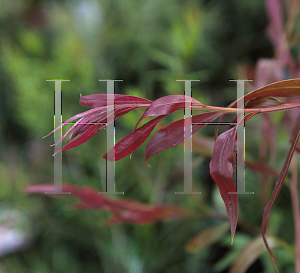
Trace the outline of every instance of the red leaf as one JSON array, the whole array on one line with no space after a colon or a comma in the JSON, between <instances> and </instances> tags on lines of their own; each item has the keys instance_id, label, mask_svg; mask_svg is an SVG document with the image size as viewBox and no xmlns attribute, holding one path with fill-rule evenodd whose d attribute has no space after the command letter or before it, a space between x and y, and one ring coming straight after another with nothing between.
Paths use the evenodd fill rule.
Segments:
<instances>
[{"instance_id":1,"label":"red leaf","mask_svg":"<svg viewBox=\"0 0 300 273\"><path fill-rule=\"evenodd\" d=\"M269 246L265 236L266 230L266 225L267 219L271 211L271 209L275 201L278 196L284 182L289 167L291 162L292 157L299 139L300 133L300 120L299 118L295 127L296 131L296 132L292 141L292 146L291 146L288 154L283 167L277 180L270 200L269 202L266 206L264 210L262 224L261 230L262 232L262 236L266 247L273 260L277 270L278 273L278 270L277 265L275 259Z\"/></svg>"},{"instance_id":2,"label":"red leaf","mask_svg":"<svg viewBox=\"0 0 300 273\"><path fill-rule=\"evenodd\" d=\"M138 206L138 209L130 210L132 209L123 208L114 212L114 217L107 219L102 222L103 225L110 225L120 223L146 224L153 223L164 220L173 220L184 217L193 215L192 213L178 207L169 205L146 205L141 203L135 202L135 205Z\"/></svg>"},{"instance_id":3,"label":"red leaf","mask_svg":"<svg viewBox=\"0 0 300 273\"><path fill-rule=\"evenodd\" d=\"M166 116L164 115L163 115L156 118L155 118L134 131L128 135L120 141L115 145L115 161L117 161L121 159L130 154L139 148L145 140L146 140L157 124L159 122ZM107 154L106 154L102 157L105 159L107 158ZM113 151L112 148L108 153Z\"/></svg>"},{"instance_id":4,"label":"red leaf","mask_svg":"<svg viewBox=\"0 0 300 273\"><path fill-rule=\"evenodd\" d=\"M236 192L236 189L233 178L233 153L234 145L236 137L236 127L230 129L219 135L215 142L212 159L209 165L211 175L218 187L221 195L224 201L226 209L229 219L231 227L231 236L233 240L237 224L238 214L238 205L237 194L229 194L229 192Z\"/></svg>"},{"instance_id":5,"label":"red leaf","mask_svg":"<svg viewBox=\"0 0 300 273\"><path fill-rule=\"evenodd\" d=\"M114 94L114 102L115 106L122 105L138 107L142 107L139 105L144 104L150 104L153 102L152 101L142 98L134 96L126 95ZM82 106L99 107L107 106L107 96L113 96L109 94L96 94L92 95L82 96L80 99L80 103Z\"/></svg>"},{"instance_id":6,"label":"red leaf","mask_svg":"<svg viewBox=\"0 0 300 273\"><path fill-rule=\"evenodd\" d=\"M155 154L163 150L179 145L184 139L184 119L181 119L158 131L154 135L151 140L147 144L146 146L145 157L147 163L148 159ZM192 116L192 122L196 123L199 122L207 122L207 123L211 122L217 118L222 114L220 113L215 113L211 112L209 113L205 113ZM199 125L192 125L192 132L193 134L205 126L207 124L203 124Z\"/></svg>"},{"instance_id":7,"label":"red leaf","mask_svg":"<svg viewBox=\"0 0 300 273\"><path fill-rule=\"evenodd\" d=\"M85 117L80 120L75 124L76 126L72 128L73 132L69 139L67 143L68 143L73 139L84 132L85 131L90 127L93 126L97 126L99 131L103 129L108 125L106 124L99 125L93 124L81 124L85 122L88 123L88 122L93 123L107 123L107 117L105 117L101 119L96 115L92 117ZM136 108L137 107L125 107L123 108L117 109L115 112L115 116L114 120L116 120L132 110ZM69 130L68 131L64 136L63 138L68 134L70 133ZM108 114L113 116L113 113Z\"/></svg>"},{"instance_id":8,"label":"red leaf","mask_svg":"<svg viewBox=\"0 0 300 273\"><path fill-rule=\"evenodd\" d=\"M85 116L72 125L68 131L64 134L63 139L69 134L72 132L71 136L69 138L67 143L71 142L70 141L83 133L89 128L93 126L102 126L100 125L96 125L97 122L99 122L104 119L103 114L102 112L101 114L97 114ZM89 124L84 124L86 123L91 123Z\"/></svg>"},{"instance_id":9,"label":"red leaf","mask_svg":"<svg viewBox=\"0 0 300 273\"><path fill-rule=\"evenodd\" d=\"M62 123L59 127L56 128L47 135L43 137L45 137L49 136L51 134L64 126L68 123L79 118L81 118L85 116L92 116L92 114L96 114L105 113L106 111L105 107L101 107L103 108L97 108L91 109L87 111L80 113L70 118L66 121ZM66 135L65 133L64 137Z\"/></svg>"},{"instance_id":10,"label":"red leaf","mask_svg":"<svg viewBox=\"0 0 300 273\"><path fill-rule=\"evenodd\" d=\"M277 106L285 104L284 103L278 99L277 99L273 97L258 97L260 98L253 99L249 101L248 102L245 107L246 108L259 108L272 107Z\"/></svg>"},{"instance_id":11,"label":"red leaf","mask_svg":"<svg viewBox=\"0 0 300 273\"><path fill-rule=\"evenodd\" d=\"M272 101L270 101L270 98L267 98L265 103L263 99L259 101L259 98L263 98L270 97L291 97L300 96L300 79L289 79L291 80L286 80L270 84L263 87L250 92L243 97L245 103L248 102L246 107L245 112L251 111L253 109L247 109L251 106L256 107L260 105L265 108L255 108L253 112L259 113L263 112L267 112L283 110L300 107L300 103L283 103L278 100L278 104L282 104L276 106L277 103L271 98ZM235 101L228 106L228 108L236 108L238 100L239 101L243 99L241 98ZM219 121L223 120L228 113L222 115ZM214 110L214 107L207 106L205 107L209 109ZM216 135L218 130L218 125L216 129ZM218 111L217 107L215 107L215 111ZM275 106L270 107L273 103Z\"/></svg>"},{"instance_id":12,"label":"red leaf","mask_svg":"<svg viewBox=\"0 0 300 273\"><path fill-rule=\"evenodd\" d=\"M62 147L61 151L65 151L69 149L74 148L82 144L92 138L97 131L99 126L97 126L95 125L88 128L87 130L74 140L68 143L63 147Z\"/></svg>"},{"instance_id":13,"label":"red leaf","mask_svg":"<svg viewBox=\"0 0 300 273\"><path fill-rule=\"evenodd\" d=\"M263 87L250 92L244 96L244 101L247 102L247 101L262 97L285 97L300 96L300 79L289 79L291 80L286 80L277 82L267 85ZM237 101L236 101L229 105L229 107L234 108L236 107L237 103ZM274 109L276 108L275 106Z\"/></svg>"},{"instance_id":14,"label":"red leaf","mask_svg":"<svg viewBox=\"0 0 300 273\"><path fill-rule=\"evenodd\" d=\"M81 105L90 106L95 107L95 108L76 115L72 117L65 122L60 126L47 135L48 136L68 123L76 119L81 118L76 123L71 126L62 138L62 140L73 131L67 143L63 148L62 151L70 149L78 146L90 139L96 132L101 130L107 126L105 125L83 124L86 123L106 123L107 121L106 116L108 112L107 105L107 96L111 96L106 94L96 94L94 95L84 96L80 98ZM137 97L133 96L121 95L115 94L114 97L115 120L132 110L139 107L148 107L152 102L152 101ZM97 126L97 130L90 127ZM76 137L78 137L75 141L71 141ZM113 112L109 113L113 115Z\"/></svg>"},{"instance_id":15,"label":"red leaf","mask_svg":"<svg viewBox=\"0 0 300 273\"><path fill-rule=\"evenodd\" d=\"M61 150L61 151L65 151L69 149L74 148L84 143L93 137L95 133L103 129L108 125L106 124L99 125L95 124L80 124L87 121L88 120L83 118L80 120L71 127L62 138L63 140L73 129L73 132L66 144ZM124 107L126 108L117 109L115 112L115 119L113 120L116 120L125 114L134 109L136 108L134 107ZM92 119L89 115L88 118L90 118L90 122L106 123L107 121L107 117L105 117L99 120L99 116L98 118L97 115L92 117ZM110 113L111 116L114 113ZM76 139L74 138L77 137Z\"/></svg>"},{"instance_id":16,"label":"red leaf","mask_svg":"<svg viewBox=\"0 0 300 273\"><path fill-rule=\"evenodd\" d=\"M166 115L171 113L181 108L185 108L185 95L170 95L158 99L153 102L144 113L138 121L135 127L136 128L142 119L152 116ZM205 105L196 100L196 99L192 98L192 105Z\"/></svg>"},{"instance_id":17,"label":"red leaf","mask_svg":"<svg viewBox=\"0 0 300 273\"><path fill-rule=\"evenodd\" d=\"M196 214L194 213L173 205L150 205L126 199L110 199L105 196L100 194L94 189L87 187L80 189L72 185L63 184L62 187L63 191L68 191L80 200L80 203L75 203L70 208L93 209L109 210L114 216L102 222L102 224L107 225L122 223L147 224L165 220L171 220L194 215ZM46 184L44 185L36 185L30 186L24 191L28 193L39 193L50 192L54 190L54 185ZM58 195L52 194L52 196L59 197L68 197L71 195Z\"/></svg>"}]
</instances>

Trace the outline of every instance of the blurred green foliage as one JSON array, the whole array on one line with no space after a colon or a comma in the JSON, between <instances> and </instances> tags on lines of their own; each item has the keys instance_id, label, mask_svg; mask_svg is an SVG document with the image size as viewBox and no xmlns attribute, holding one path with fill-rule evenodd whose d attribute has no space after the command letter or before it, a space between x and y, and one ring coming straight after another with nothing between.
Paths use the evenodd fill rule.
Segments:
<instances>
[{"instance_id":1,"label":"blurred green foliage","mask_svg":"<svg viewBox=\"0 0 300 273\"><path fill-rule=\"evenodd\" d=\"M229 232L221 241L194 254L185 252L185 244L202 230L226 220L207 216L204 212L214 210L224 216L224 206L219 193L210 176L208 167L209 159L202 155L195 155L194 190L199 189L204 193L200 196L178 196L173 193L183 189L183 148L177 147L160 153L150 160L151 168L147 167L144 161L145 144L132 155L132 159L126 158L116 163L116 190L125 192L125 197L148 203L172 203L204 213L205 217L193 218L167 223L160 223L144 226L126 224L110 227L101 227L98 223L108 215L101 211L71 211L66 208L75 200L63 199L52 199L47 196L28 196L22 192L28 184L53 183L52 135L45 139L41 139L53 129L53 84L45 79L71 79L62 84L63 96L63 121L87 108L79 105L80 94L85 95L106 92L105 83L99 83L97 79L124 79L115 86L116 93L138 96L153 100L165 95L183 94L183 84L174 80L179 79L201 79L200 83L193 83L193 97L206 104L226 106L236 98L236 87L227 80L239 77L239 64L254 64L258 58L272 56L273 50L264 32L267 24L263 1L238 1L172 0L159 1L115 0L111 1L93 0L81 1L5 0L0 3L0 145L1 149L0 178L1 182L0 207L14 209L22 213L28 222L26 228L30 243L25 249L7 254L0 260L0 273L115 272L161 272L166 273L225 272L243 247L253 238L252 227L260 227L262 212L258 195L240 198L240 217L250 223L243 228L239 228L232 247ZM105 162L101 157L105 152L105 132L101 132L88 142L75 149L65 152L63 156L63 181L77 185L88 185L101 190L105 179ZM271 216L275 234L293 245L291 215L282 224L281 217L291 211L284 192ZM120 140L133 130L135 124L142 113L136 110L125 116L116 123L116 140ZM273 272L273 265L265 253L247 272ZM288 271L293 263L287 250L283 248L274 253L281 258L278 265ZM260 190L257 176L250 172L247 176L247 187L256 193ZM249 153L255 158L252 149L257 150L259 139L256 132L250 135ZM287 138L280 138L279 145L283 155L287 150ZM213 136L213 128L208 128L202 132ZM248 125L255 130L258 126L258 120ZM173 114L174 119L182 118L183 112ZM165 124L172 121L165 119Z\"/></svg>"}]
</instances>

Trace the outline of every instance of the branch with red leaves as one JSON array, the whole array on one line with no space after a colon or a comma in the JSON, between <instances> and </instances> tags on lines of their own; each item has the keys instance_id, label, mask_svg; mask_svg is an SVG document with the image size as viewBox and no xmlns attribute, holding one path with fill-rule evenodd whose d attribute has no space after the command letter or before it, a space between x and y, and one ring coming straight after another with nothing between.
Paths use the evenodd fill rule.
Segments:
<instances>
[{"instance_id":1,"label":"branch with red leaves","mask_svg":"<svg viewBox=\"0 0 300 273\"><path fill-rule=\"evenodd\" d=\"M77 119L79 120L64 134L63 139L70 135L68 140L62 151L77 147L92 138L95 133L105 128L108 115L114 115L114 120L118 119L129 112L137 108L145 107L146 110L137 123L133 131L115 145L115 161L120 160L137 150L146 140L159 122L167 115L177 110L185 108L185 95L175 95L163 97L153 101L133 96L121 95L113 95L115 104L113 109L107 106L108 95L103 94L84 96L80 98L80 105L94 107L92 109L74 116L60 126ZM245 109L236 109L238 101L233 102L227 107L218 107L205 105L191 97L192 105L192 110L199 110L207 112L191 116L193 123L202 123L191 125L193 134L218 118L222 119L228 114L234 114L233 121L239 113L246 113L245 122L257 114L290 109L300 107L300 102L283 102L277 97L300 97L300 79L291 79L270 84L246 94L243 98L246 104ZM174 206L150 206L127 200L110 200L88 188L79 189L68 185L63 185L63 190L72 191L74 195L82 201L73 207L89 209L108 209L115 217L106 220L104 224L111 224L120 222L143 223L155 222L175 216L179 218L190 214ZM238 220L238 201L237 196L228 193L236 191L233 176L233 156L236 137L236 126L230 126L227 130L218 136L215 143L212 158L209 166L211 175L218 187L224 202L231 227L231 236L234 237ZM180 119L157 131L146 145L145 158L147 163L150 157L159 152L176 146L184 141L184 120ZM262 234L265 244L273 259L273 256L265 238L266 226L266 221L272 206L279 193L286 176L292 156L297 144L300 128L297 123L294 128L295 134L289 154L274 188L271 200L266 206L263 217ZM40 193L51 190L48 185L30 186L27 191L31 193L35 192ZM148 117L155 117L139 128L139 122ZM60 128L53 130L49 135Z\"/></svg>"}]
</instances>

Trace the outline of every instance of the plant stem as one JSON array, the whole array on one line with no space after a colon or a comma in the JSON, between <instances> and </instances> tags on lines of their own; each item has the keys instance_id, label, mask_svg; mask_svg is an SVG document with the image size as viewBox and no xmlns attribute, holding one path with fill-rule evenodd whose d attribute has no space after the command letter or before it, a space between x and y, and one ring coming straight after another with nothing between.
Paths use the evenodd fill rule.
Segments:
<instances>
[{"instance_id":1,"label":"plant stem","mask_svg":"<svg viewBox=\"0 0 300 273\"><path fill-rule=\"evenodd\" d=\"M294 154L292 159L291 166L291 182L290 186L292 205L294 221L295 236L296 252L295 259L295 263L296 273L300 273L300 222L299 205L298 184L298 171L297 154Z\"/></svg>"}]
</instances>

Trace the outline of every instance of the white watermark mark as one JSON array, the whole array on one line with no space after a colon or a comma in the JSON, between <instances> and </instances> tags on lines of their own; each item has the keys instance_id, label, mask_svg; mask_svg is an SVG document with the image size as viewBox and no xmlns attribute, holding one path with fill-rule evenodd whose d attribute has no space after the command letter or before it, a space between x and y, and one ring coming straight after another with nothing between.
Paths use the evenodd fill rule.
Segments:
<instances>
[{"instance_id":1,"label":"white watermark mark","mask_svg":"<svg viewBox=\"0 0 300 273\"><path fill-rule=\"evenodd\" d=\"M237 125L237 141L235 146L241 145L243 151L243 155L237 147L236 152L236 192L229 192L229 194L255 194L252 192L245 192L245 112L237 113L237 118L236 123L220 122L209 122L193 123L192 118L192 81L201 81L199 80L191 80L183 79L175 81L184 81L185 85L184 98L184 181L184 192L175 192L175 194L201 194L201 192L193 192L192 165L192 126L198 124L213 125ZM124 192L115 192L115 112L114 89L114 85L116 81L124 81L122 80L98 80L107 82L107 122L102 124L106 124L106 145L107 149L106 158L106 191L98 194L124 194ZM58 129L54 134L54 192L46 192L46 194L70 194L70 192L62 192L62 153L60 151L62 147L62 127L59 133ZM63 81L71 81L68 79L51 79L46 81L54 81L54 129L59 128L62 124L62 90L61 86ZM244 100L244 89L245 81L253 81L251 80L228 80L237 82L237 109L245 109ZM237 164L240 157L244 164ZM242 121L244 126L238 126ZM99 125L99 122L95 122L94 125ZM82 124L92 124L83 122ZM74 124L72 123L63 123L66 124Z\"/></svg>"}]
</instances>

